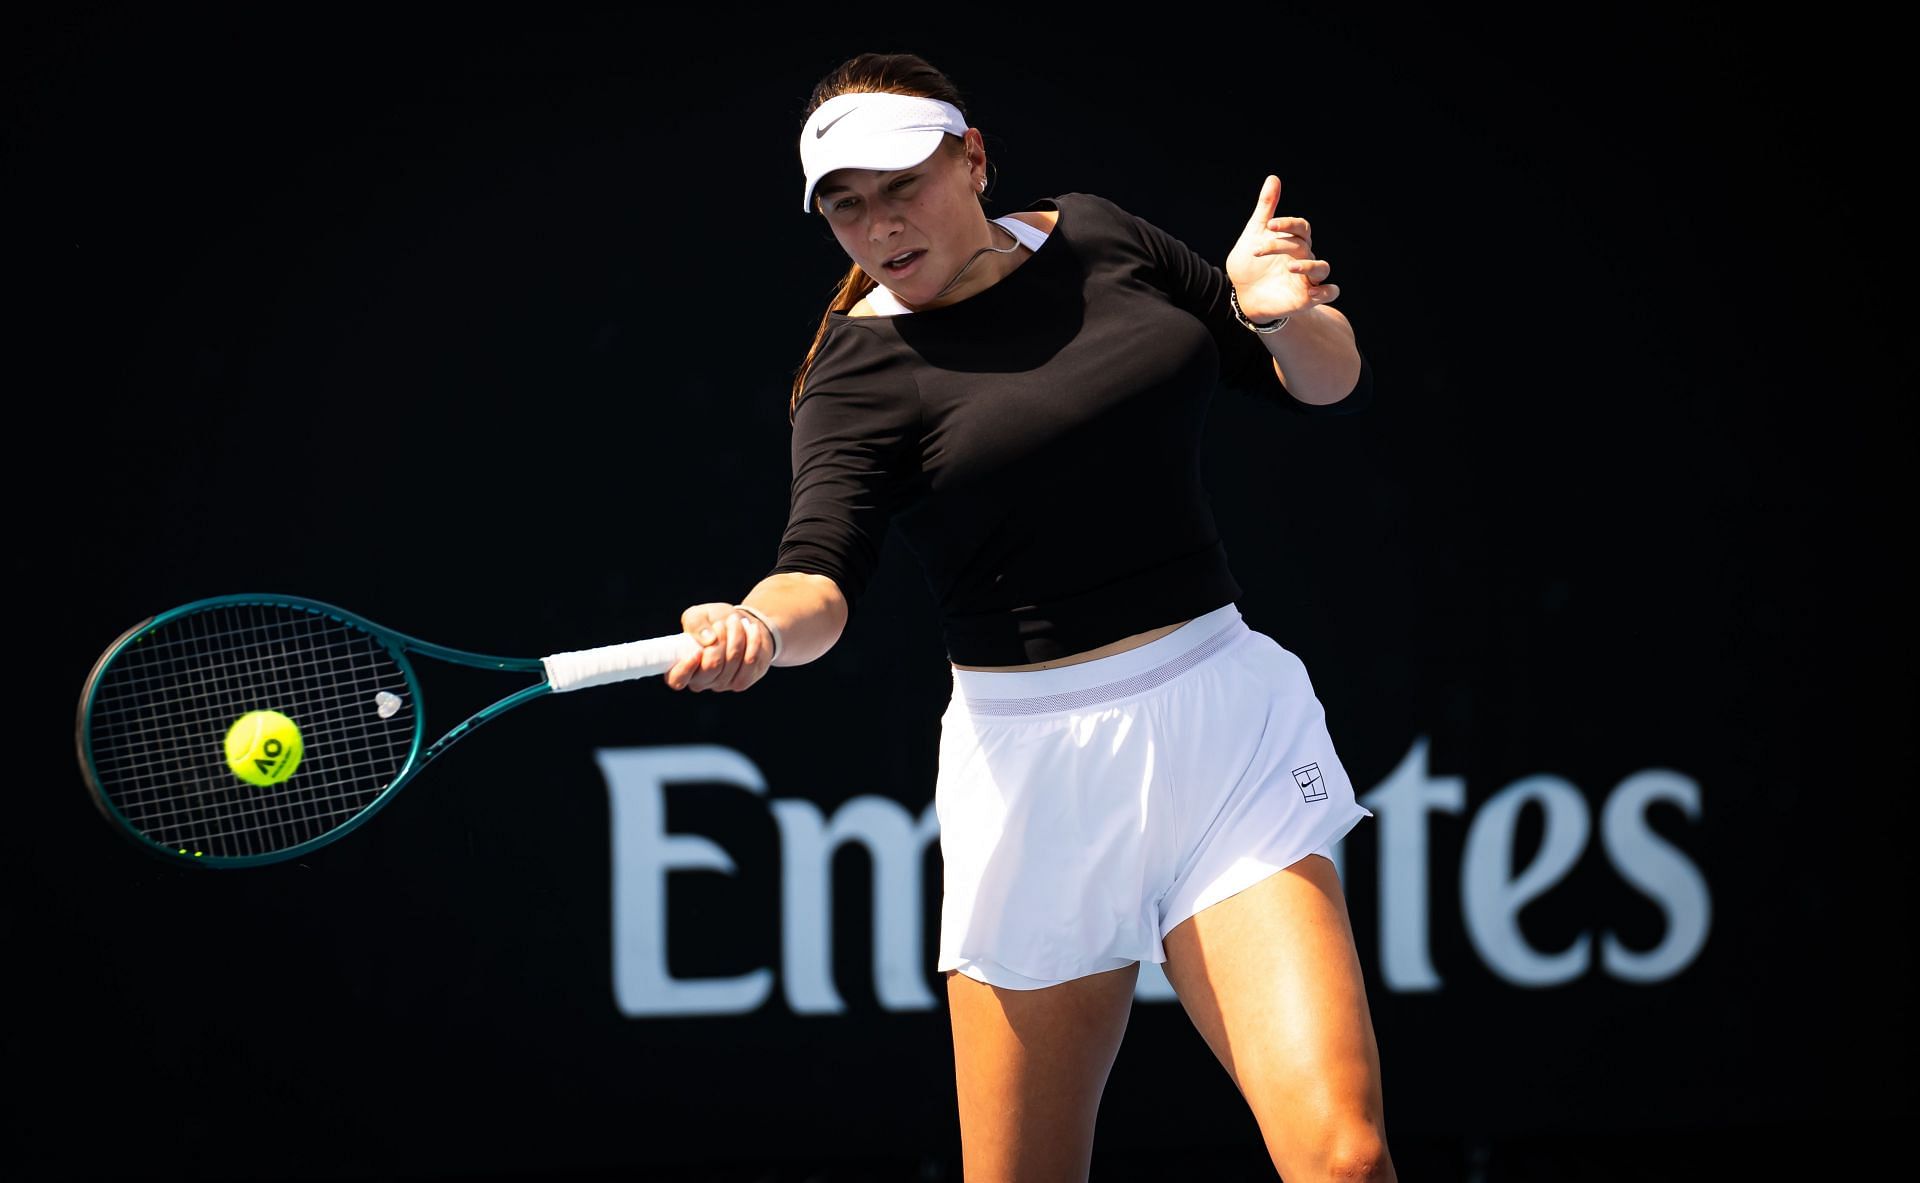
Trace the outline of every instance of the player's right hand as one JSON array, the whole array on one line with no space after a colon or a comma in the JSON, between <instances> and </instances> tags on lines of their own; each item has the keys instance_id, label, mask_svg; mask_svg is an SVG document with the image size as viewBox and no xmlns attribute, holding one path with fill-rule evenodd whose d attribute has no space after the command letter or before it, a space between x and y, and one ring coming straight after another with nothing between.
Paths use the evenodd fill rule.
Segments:
<instances>
[{"instance_id":1,"label":"player's right hand","mask_svg":"<svg viewBox=\"0 0 1920 1183\"><path fill-rule=\"evenodd\" d=\"M672 689L743 691L757 682L770 667L774 645L762 621L731 603L710 602L692 605L682 613L681 629L703 644L698 653L671 667L663 677Z\"/></svg>"}]
</instances>

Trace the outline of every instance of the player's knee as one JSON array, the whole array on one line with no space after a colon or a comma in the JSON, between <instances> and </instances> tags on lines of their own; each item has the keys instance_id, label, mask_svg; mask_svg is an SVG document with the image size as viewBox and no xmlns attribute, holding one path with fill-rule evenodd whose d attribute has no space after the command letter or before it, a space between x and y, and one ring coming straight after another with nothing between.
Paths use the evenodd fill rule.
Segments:
<instances>
[{"instance_id":1,"label":"player's knee","mask_svg":"<svg viewBox=\"0 0 1920 1183\"><path fill-rule=\"evenodd\" d=\"M1274 1169L1286 1180L1312 1180L1318 1183L1393 1183L1396 1177L1381 1129L1371 1123L1337 1121L1332 1127L1314 1131L1269 1131L1267 1141Z\"/></svg>"},{"instance_id":2,"label":"player's knee","mask_svg":"<svg viewBox=\"0 0 1920 1183\"><path fill-rule=\"evenodd\" d=\"M1340 1130L1331 1141L1325 1163L1324 1179L1339 1181L1365 1181L1369 1183L1388 1183L1395 1178L1384 1138L1379 1130L1370 1124Z\"/></svg>"}]
</instances>

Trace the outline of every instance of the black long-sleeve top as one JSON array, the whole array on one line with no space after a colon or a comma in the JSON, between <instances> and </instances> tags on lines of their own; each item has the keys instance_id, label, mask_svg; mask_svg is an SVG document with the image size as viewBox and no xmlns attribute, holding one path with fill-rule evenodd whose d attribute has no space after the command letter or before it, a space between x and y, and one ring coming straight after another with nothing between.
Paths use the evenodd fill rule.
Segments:
<instances>
[{"instance_id":1,"label":"black long-sleeve top","mask_svg":"<svg viewBox=\"0 0 1920 1183\"><path fill-rule=\"evenodd\" d=\"M1278 381L1264 340L1234 319L1225 272L1167 233L1097 194L1066 193L1028 207L1057 209L1056 226L1030 257L995 284L955 304L894 316L833 314L793 415L791 509L772 572L812 572L832 577L852 610L872 577L890 523L917 557L940 610L949 659L964 665L1013 665L1051 660L1210 611L1240 597L1202 485L1200 459L1204 416L1213 392L1220 384L1279 402L1301 414L1351 413L1372 402L1372 375L1363 353L1359 382L1345 398L1327 406L1299 402Z\"/></svg>"}]
</instances>

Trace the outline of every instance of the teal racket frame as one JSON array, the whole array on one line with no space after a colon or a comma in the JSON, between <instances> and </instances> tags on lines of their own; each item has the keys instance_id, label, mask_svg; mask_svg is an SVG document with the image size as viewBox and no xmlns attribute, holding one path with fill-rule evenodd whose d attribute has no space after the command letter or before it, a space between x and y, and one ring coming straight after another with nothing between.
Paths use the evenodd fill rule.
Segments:
<instances>
[{"instance_id":1,"label":"teal racket frame","mask_svg":"<svg viewBox=\"0 0 1920 1183\"><path fill-rule=\"evenodd\" d=\"M415 776L443 752L481 726L522 705L553 693L542 659L485 655L436 644L376 623L336 605L298 596L270 594L234 594L198 600L148 618L124 632L95 662L80 695L76 725L77 753L90 798L115 829L145 850L173 862L208 868L238 868L264 865L296 858L351 833L385 806ZM256 607L291 609L328 617L368 634L377 640L405 678L413 712L413 738L400 771L377 797L344 822L297 846L256 855L213 855L160 843L147 835L117 807L106 790L94 755L93 708L104 675L124 651L181 618L214 609ZM542 679L477 711L426 747L426 699L410 658L416 655L482 670L537 673Z\"/></svg>"}]
</instances>

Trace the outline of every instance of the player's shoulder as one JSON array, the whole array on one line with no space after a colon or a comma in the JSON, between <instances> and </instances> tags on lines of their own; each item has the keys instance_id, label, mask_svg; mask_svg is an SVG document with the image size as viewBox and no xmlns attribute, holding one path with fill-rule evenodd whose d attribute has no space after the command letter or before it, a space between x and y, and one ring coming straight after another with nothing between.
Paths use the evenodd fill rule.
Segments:
<instances>
[{"instance_id":1,"label":"player's shoulder","mask_svg":"<svg viewBox=\"0 0 1920 1183\"><path fill-rule=\"evenodd\" d=\"M1085 217L1110 218L1126 215L1127 211L1117 202L1101 194L1082 191L1071 191L1054 196L1052 200L1057 209Z\"/></svg>"},{"instance_id":2,"label":"player's shoulder","mask_svg":"<svg viewBox=\"0 0 1920 1183\"><path fill-rule=\"evenodd\" d=\"M1072 220L1077 211L1090 211L1089 216L1100 216L1108 214L1117 209L1109 200L1099 195L1082 191L1067 191L1033 200L1025 209L1013 211L1008 215L1051 232L1063 219Z\"/></svg>"},{"instance_id":3,"label":"player's shoulder","mask_svg":"<svg viewBox=\"0 0 1920 1183\"><path fill-rule=\"evenodd\" d=\"M1082 191L1071 191L1054 196L1051 201L1057 212L1056 224L1065 229L1070 238L1087 244L1110 248L1134 244L1137 239L1136 218L1130 211L1112 199L1100 194Z\"/></svg>"},{"instance_id":4,"label":"player's shoulder","mask_svg":"<svg viewBox=\"0 0 1920 1183\"><path fill-rule=\"evenodd\" d=\"M807 366L799 407L824 397L847 413L895 415L918 414L917 387L909 370L910 359L896 336L882 330L885 319L844 316L832 318L827 333Z\"/></svg>"}]
</instances>

